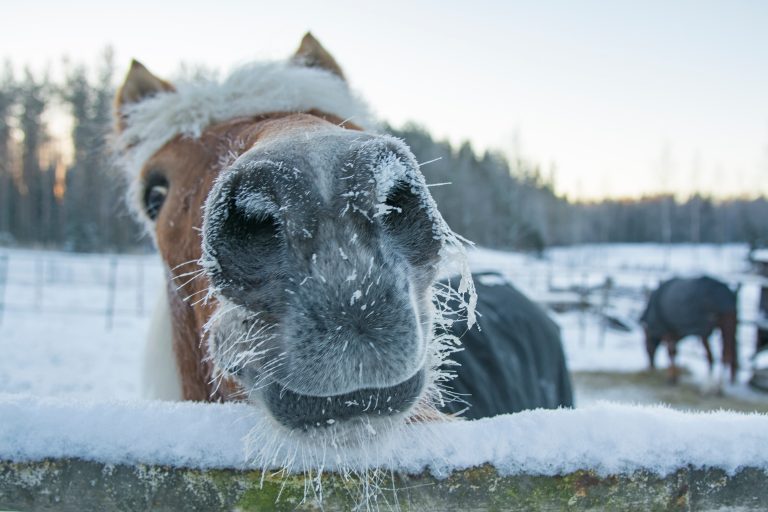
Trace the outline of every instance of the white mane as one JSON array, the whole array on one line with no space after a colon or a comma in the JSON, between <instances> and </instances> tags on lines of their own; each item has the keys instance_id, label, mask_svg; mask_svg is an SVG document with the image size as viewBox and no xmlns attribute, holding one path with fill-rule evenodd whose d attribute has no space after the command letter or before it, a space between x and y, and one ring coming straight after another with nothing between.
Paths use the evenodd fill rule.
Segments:
<instances>
[{"instance_id":1,"label":"white mane","mask_svg":"<svg viewBox=\"0 0 768 512\"><path fill-rule=\"evenodd\" d=\"M176 91L162 92L144 100L124 107L121 114L125 116L125 130L117 136L116 143L119 161L131 182L138 176L144 163L165 144L178 135L196 138L210 125L238 117L278 112L303 112L314 109L335 115L365 128L371 128L375 123L367 105L359 96L352 92L345 81L326 70L306 67L288 62L251 63L235 70L224 81L204 80L174 84Z\"/></svg>"}]
</instances>

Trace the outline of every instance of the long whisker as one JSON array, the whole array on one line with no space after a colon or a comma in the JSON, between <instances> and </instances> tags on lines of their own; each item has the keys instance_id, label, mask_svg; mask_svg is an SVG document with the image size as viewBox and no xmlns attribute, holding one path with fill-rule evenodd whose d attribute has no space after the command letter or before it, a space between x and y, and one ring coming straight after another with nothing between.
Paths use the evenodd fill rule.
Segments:
<instances>
[{"instance_id":1,"label":"long whisker","mask_svg":"<svg viewBox=\"0 0 768 512\"><path fill-rule=\"evenodd\" d=\"M180 290L190 283L196 279L204 275L204 270L194 275L194 276L183 283L176 288L177 291Z\"/></svg>"},{"instance_id":2,"label":"long whisker","mask_svg":"<svg viewBox=\"0 0 768 512\"><path fill-rule=\"evenodd\" d=\"M169 270L173 271L185 265L187 265L191 263L194 263L199 261L200 260L196 258L196 259L189 260L184 262L177 265L171 269Z\"/></svg>"},{"instance_id":3,"label":"long whisker","mask_svg":"<svg viewBox=\"0 0 768 512\"><path fill-rule=\"evenodd\" d=\"M420 168L422 167L438 161L442 160L442 157L438 157L424 162L419 163L418 166Z\"/></svg>"}]
</instances>

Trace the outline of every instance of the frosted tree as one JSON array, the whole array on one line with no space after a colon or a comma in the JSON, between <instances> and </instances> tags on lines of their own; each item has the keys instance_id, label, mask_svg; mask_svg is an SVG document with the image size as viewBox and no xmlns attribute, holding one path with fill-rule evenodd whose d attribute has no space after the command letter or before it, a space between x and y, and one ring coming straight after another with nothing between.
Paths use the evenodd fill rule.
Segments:
<instances>
[{"instance_id":1,"label":"frosted tree","mask_svg":"<svg viewBox=\"0 0 768 512\"><path fill-rule=\"evenodd\" d=\"M69 107L73 120L72 140L74 149L74 161L67 173L66 209L67 213L67 241L74 250L87 251L102 250L106 248L125 248L136 244L139 239L138 230L125 209L117 173L111 166L107 138L112 120L111 109L114 92L112 85L114 70L112 50L106 49L94 82L89 81L87 70L82 66L73 66L69 69L62 92L63 99Z\"/></svg>"},{"instance_id":2,"label":"frosted tree","mask_svg":"<svg viewBox=\"0 0 768 512\"><path fill-rule=\"evenodd\" d=\"M67 170L65 203L66 213L66 239L73 249L83 251L94 250L99 242L97 228L93 215L93 198L94 189L91 176L95 168L93 149L94 130L92 120L93 90L88 82L85 67L77 66L68 71L62 94L64 100L69 106L73 121L72 138L74 152L73 165Z\"/></svg>"},{"instance_id":3,"label":"frosted tree","mask_svg":"<svg viewBox=\"0 0 768 512\"><path fill-rule=\"evenodd\" d=\"M6 62L0 80L0 243L11 238L11 229L16 202L16 191L13 179L11 149L11 128L12 112L17 96L17 89L10 62Z\"/></svg>"},{"instance_id":4,"label":"frosted tree","mask_svg":"<svg viewBox=\"0 0 768 512\"><path fill-rule=\"evenodd\" d=\"M23 139L21 150L21 171L19 187L20 196L17 210L18 240L26 242L31 242L39 238L38 228L41 222L44 201L48 200L51 191L45 190L40 161L43 148L48 139L43 121L43 116L47 103L47 97L49 86L47 78L36 79L28 68L25 72L25 78L19 88L19 99L20 113L19 126Z\"/></svg>"}]
</instances>

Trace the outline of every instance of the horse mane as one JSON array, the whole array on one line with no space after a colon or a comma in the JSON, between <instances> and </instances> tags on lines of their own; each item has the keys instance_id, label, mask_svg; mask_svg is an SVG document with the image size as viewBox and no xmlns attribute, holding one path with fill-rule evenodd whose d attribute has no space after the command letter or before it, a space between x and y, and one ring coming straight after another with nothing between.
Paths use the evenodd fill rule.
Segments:
<instances>
[{"instance_id":1,"label":"horse mane","mask_svg":"<svg viewBox=\"0 0 768 512\"><path fill-rule=\"evenodd\" d=\"M279 112L303 112L314 110L335 115L342 119L353 121L356 125L369 130L377 125L367 105L342 78L327 70L315 67L307 67L288 61L284 62L256 62L237 68L223 80L201 79L173 84L175 90L158 93L151 97L124 107L120 113L126 125L114 141L119 164L131 180L138 176L144 163L165 144L179 135L198 139L207 126L235 118Z\"/></svg>"}]
</instances>

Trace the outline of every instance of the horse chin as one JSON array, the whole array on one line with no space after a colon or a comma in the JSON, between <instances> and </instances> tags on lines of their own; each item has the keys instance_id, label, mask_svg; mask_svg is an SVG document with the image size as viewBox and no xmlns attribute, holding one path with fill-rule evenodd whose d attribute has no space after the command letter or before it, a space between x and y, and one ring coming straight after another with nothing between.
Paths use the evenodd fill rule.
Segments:
<instances>
[{"instance_id":1,"label":"horse chin","mask_svg":"<svg viewBox=\"0 0 768 512\"><path fill-rule=\"evenodd\" d=\"M259 397L273 418L285 427L291 430L306 432L331 428L339 425L364 426L383 419L385 423L395 418L405 417L423 396L424 392L427 372L423 367L410 377L393 386L378 388L367 388L331 396L314 396L295 392L274 381L260 390Z\"/></svg>"},{"instance_id":2,"label":"horse chin","mask_svg":"<svg viewBox=\"0 0 768 512\"><path fill-rule=\"evenodd\" d=\"M219 309L208 326L210 358L216 367L214 373L231 381L239 390L239 396L267 413L275 430L294 438L328 438L337 443L354 444L358 441L384 439L386 433L408 422L423 420L426 416L431 374L427 357L423 357L415 372L403 375L402 380L391 385L376 384L330 393L321 390L317 393L307 392L307 386L293 387L290 382L301 382L302 374L282 375L274 369L283 367L284 345L274 328L261 322L260 316L246 308L237 306L223 297L218 297ZM247 343L253 343L252 348L246 348Z\"/></svg>"}]
</instances>

